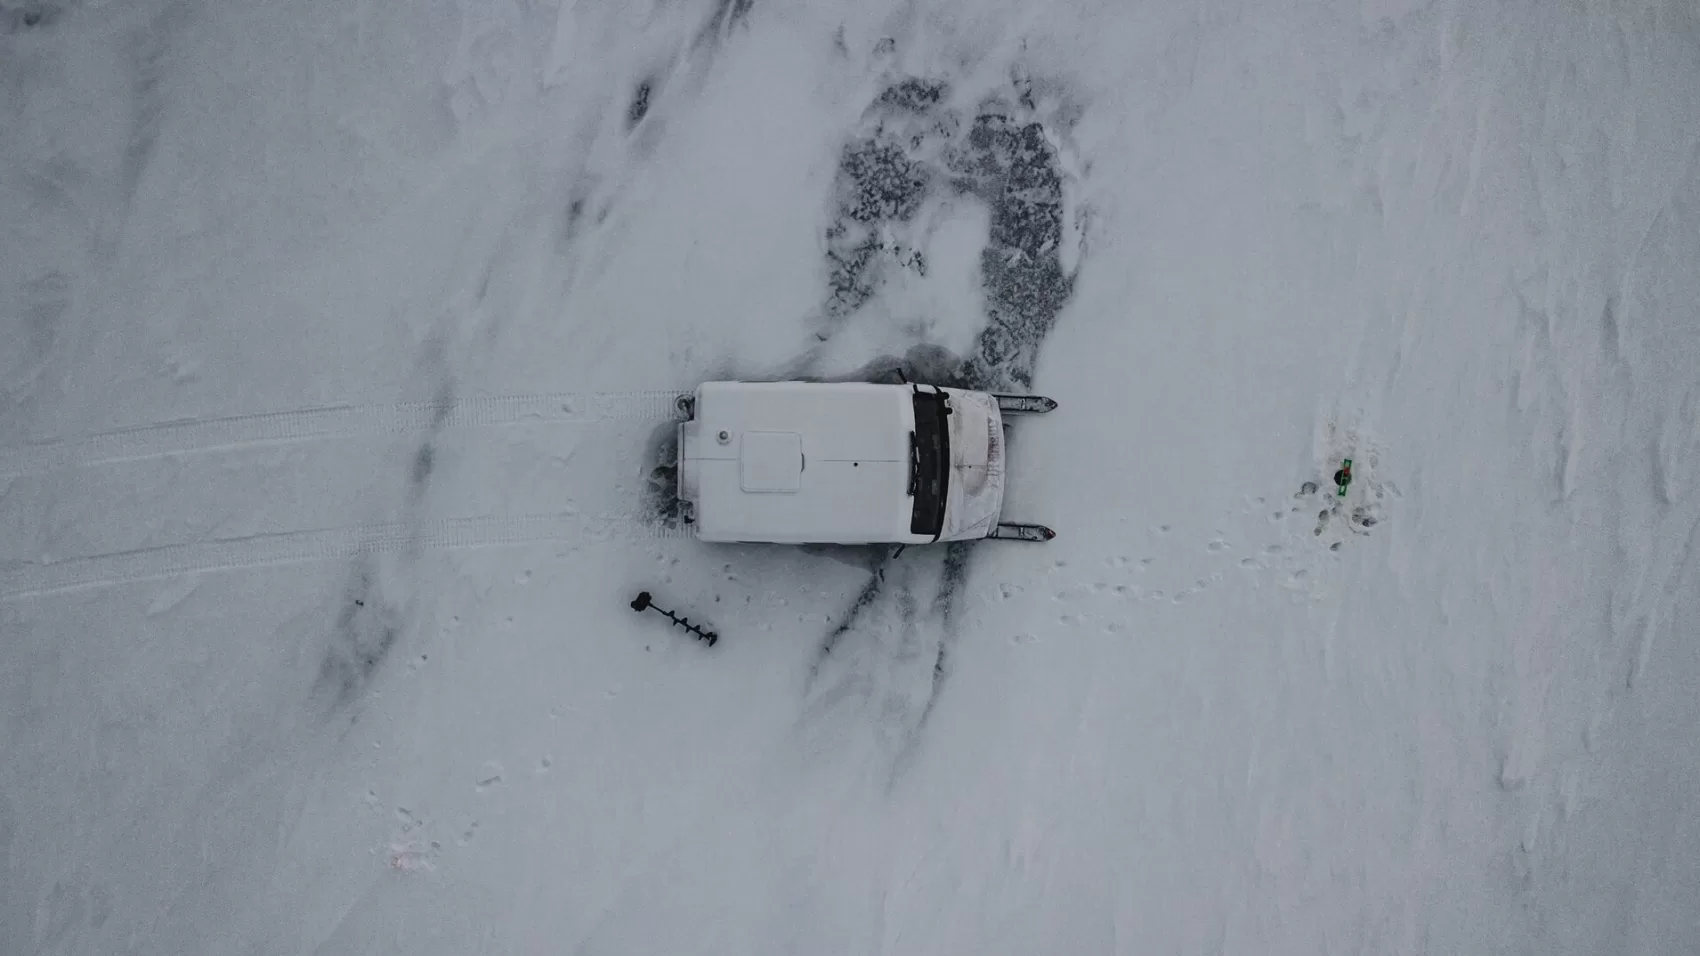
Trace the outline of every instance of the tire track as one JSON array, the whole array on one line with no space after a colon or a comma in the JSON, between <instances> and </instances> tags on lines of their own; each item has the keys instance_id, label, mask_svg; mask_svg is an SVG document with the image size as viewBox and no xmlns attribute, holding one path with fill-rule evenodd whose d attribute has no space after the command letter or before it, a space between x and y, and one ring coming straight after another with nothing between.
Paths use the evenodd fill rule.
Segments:
<instances>
[{"instance_id":1,"label":"tire track","mask_svg":"<svg viewBox=\"0 0 1700 956\"><path fill-rule=\"evenodd\" d=\"M327 406L214 418L180 420L132 427L77 438L44 440L0 448L0 478L45 474L60 470L223 449L314 440L368 436L426 434L438 428L486 427L532 423L594 422L607 420L654 421L682 417L676 402L690 392L646 390L621 392L570 392L458 398L442 401Z\"/></svg>"},{"instance_id":2,"label":"tire track","mask_svg":"<svg viewBox=\"0 0 1700 956\"><path fill-rule=\"evenodd\" d=\"M10 568L0 573L0 601L4 601L167 578L172 576L341 559L406 550L440 550L503 546L552 541L590 541L691 538L691 529L624 516L561 513L440 519L419 525L401 522L368 524L326 529L268 533L180 544L164 545Z\"/></svg>"}]
</instances>

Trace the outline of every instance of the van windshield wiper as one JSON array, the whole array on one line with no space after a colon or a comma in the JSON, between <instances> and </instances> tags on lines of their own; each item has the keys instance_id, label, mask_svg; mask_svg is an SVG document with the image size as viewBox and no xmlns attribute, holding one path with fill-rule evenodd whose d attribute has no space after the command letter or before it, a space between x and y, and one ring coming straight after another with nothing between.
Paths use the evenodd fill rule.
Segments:
<instances>
[{"instance_id":1,"label":"van windshield wiper","mask_svg":"<svg viewBox=\"0 0 1700 956\"><path fill-rule=\"evenodd\" d=\"M906 491L907 495L912 497L917 493L920 477L920 452L915 430L911 430L909 434L909 468L908 483Z\"/></svg>"}]
</instances>

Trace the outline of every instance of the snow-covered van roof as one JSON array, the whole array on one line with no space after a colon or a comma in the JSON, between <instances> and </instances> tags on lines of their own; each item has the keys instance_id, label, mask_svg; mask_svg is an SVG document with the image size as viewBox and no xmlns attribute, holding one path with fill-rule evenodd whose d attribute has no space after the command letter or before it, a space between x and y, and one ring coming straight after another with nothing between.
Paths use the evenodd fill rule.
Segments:
<instances>
[{"instance_id":1,"label":"snow-covered van roof","mask_svg":"<svg viewBox=\"0 0 1700 956\"><path fill-rule=\"evenodd\" d=\"M793 543L920 543L984 538L998 527L1004 489L1002 419L997 398L983 392L938 387L855 383L760 383L714 382L698 387L693 420L679 426L679 492L703 540Z\"/></svg>"},{"instance_id":2,"label":"snow-covered van roof","mask_svg":"<svg viewBox=\"0 0 1700 956\"><path fill-rule=\"evenodd\" d=\"M911 534L910 435L915 423L911 392L906 386L859 383L773 383L709 382L697 388L693 420L680 425L679 477L681 498L692 504L698 537L710 541L843 542L930 540Z\"/></svg>"}]
</instances>

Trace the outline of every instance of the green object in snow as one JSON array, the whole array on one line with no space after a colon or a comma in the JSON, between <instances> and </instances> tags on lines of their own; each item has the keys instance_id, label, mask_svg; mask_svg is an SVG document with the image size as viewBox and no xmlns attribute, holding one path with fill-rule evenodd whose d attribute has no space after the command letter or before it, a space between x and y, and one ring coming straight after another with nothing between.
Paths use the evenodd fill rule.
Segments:
<instances>
[{"instance_id":1,"label":"green object in snow","mask_svg":"<svg viewBox=\"0 0 1700 956\"><path fill-rule=\"evenodd\" d=\"M1338 497L1346 496L1352 477L1352 460L1348 458L1343 461L1342 468L1335 473L1334 480L1338 487Z\"/></svg>"}]
</instances>

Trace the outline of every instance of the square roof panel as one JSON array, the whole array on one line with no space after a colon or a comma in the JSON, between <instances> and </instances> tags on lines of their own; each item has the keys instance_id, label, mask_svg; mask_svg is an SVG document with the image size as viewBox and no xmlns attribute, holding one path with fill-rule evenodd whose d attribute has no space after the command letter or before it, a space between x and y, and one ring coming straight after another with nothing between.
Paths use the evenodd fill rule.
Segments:
<instances>
[{"instance_id":1,"label":"square roof panel","mask_svg":"<svg viewBox=\"0 0 1700 956\"><path fill-rule=\"evenodd\" d=\"M800 488L803 467L802 436L794 432L768 431L753 431L741 435L740 464L740 487L746 493L796 493Z\"/></svg>"}]
</instances>

